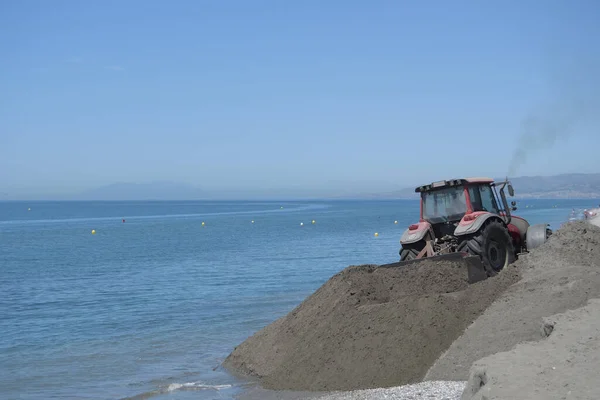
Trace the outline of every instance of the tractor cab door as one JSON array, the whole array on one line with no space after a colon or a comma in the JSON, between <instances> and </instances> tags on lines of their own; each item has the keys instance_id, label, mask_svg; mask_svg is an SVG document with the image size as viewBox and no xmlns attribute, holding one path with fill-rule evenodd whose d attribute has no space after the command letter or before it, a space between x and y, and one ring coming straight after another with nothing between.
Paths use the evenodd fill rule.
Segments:
<instances>
[{"instance_id":1,"label":"tractor cab door","mask_svg":"<svg viewBox=\"0 0 600 400\"><path fill-rule=\"evenodd\" d=\"M500 213L499 203L496 194L490 185L473 185L469 187L469 195L473 211L484 211L496 214Z\"/></svg>"}]
</instances>

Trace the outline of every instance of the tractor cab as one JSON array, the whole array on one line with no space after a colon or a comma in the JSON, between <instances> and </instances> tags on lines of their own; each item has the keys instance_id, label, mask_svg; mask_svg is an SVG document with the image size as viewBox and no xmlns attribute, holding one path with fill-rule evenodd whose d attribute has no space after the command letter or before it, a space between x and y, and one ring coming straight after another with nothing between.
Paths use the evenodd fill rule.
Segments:
<instances>
[{"instance_id":1,"label":"tractor cab","mask_svg":"<svg viewBox=\"0 0 600 400\"><path fill-rule=\"evenodd\" d=\"M468 178L445 181L440 181L418 187L414 190L421 194L421 211L420 220L428 222L433 225L444 223L458 223L466 215L478 212L487 212L497 214L505 213L507 207L499 207L500 199L495 189L494 181L489 178ZM513 192L511 187L508 192ZM516 209L513 204L512 210Z\"/></svg>"}]
</instances>

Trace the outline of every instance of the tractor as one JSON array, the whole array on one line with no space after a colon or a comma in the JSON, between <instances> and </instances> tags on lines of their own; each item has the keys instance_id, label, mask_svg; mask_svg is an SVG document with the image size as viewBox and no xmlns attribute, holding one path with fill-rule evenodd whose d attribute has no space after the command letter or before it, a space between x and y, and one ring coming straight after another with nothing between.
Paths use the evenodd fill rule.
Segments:
<instances>
[{"instance_id":1,"label":"tractor","mask_svg":"<svg viewBox=\"0 0 600 400\"><path fill-rule=\"evenodd\" d=\"M517 259L519 255L543 244L552 233L547 224L530 225L526 220L510 213L517 210L515 200L509 207L504 190L506 186L509 196L514 196L514 189L509 181L497 182L490 178L475 177L471 178L444 180L417 187L414 192L420 193L420 220L406 229L400 240L400 263L432 257L468 257L476 260L487 277L493 276Z\"/></svg>"}]
</instances>

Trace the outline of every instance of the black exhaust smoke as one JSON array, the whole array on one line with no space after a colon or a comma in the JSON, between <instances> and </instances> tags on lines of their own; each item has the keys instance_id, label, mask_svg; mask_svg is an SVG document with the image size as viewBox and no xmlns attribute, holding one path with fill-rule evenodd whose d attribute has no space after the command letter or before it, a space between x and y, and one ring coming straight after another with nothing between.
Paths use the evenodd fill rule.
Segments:
<instances>
[{"instance_id":1,"label":"black exhaust smoke","mask_svg":"<svg viewBox=\"0 0 600 400\"><path fill-rule=\"evenodd\" d=\"M598 125L585 125L593 119L598 122L597 118L600 110L600 77L598 73L600 69L598 63L588 63L577 68L567 68L571 73L563 74L563 78L553 80L551 83L555 90L554 100L536 110L529 113L523 118L520 127L520 135L508 167L508 176L515 176L519 170L527 161L529 156L532 152L550 149L559 141L567 140L570 136L589 131L595 131L598 135Z\"/></svg>"}]
</instances>

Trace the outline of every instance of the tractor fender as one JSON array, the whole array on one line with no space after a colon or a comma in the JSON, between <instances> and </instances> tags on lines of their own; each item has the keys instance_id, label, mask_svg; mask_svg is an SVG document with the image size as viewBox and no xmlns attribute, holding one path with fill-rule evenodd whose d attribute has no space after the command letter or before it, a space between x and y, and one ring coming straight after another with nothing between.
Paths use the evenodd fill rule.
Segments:
<instances>
[{"instance_id":1,"label":"tractor fender","mask_svg":"<svg viewBox=\"0 0 600 400\"><path fill-rule=\"evenodd\" d=\"M509 226L510 229L510 225L513 225L515 230L518 231L521 241L525 241L526 237L526 233L530 225L529 222L522 218L518 216L512 214ZM504 217L505 218L503 214L502 217Z\"/></svg>"},{"instance_id":2,"label":"tractor fender","mask_svg":"<svg viewBox=\"0 0 600 400\"><path fill-rule=\"evenodd\" d=\"M432 232L432 228L430 222L423 221L412 225L404 231L403 235L401 236L400 243L404 245L405 244L410 244L415 243L421 240L425 237L428 232ZM431 236L433 237L433 233Z\"/></svg>"},{"instance_id":3,"label":"tractor fender","mask_svg":"<svg viewBox=\"0 0 600 400\"><path fill-rule=\"evenodd\" d=\"M482 227L484 223L490 219L496 219L500 221L504 224L506 223L496 214L488 212L473 212L475 213L468 214L463 217L456 228L454 232L454 236L462 236L472 234L477 232Z\"/></svg>"}]
</instances>

